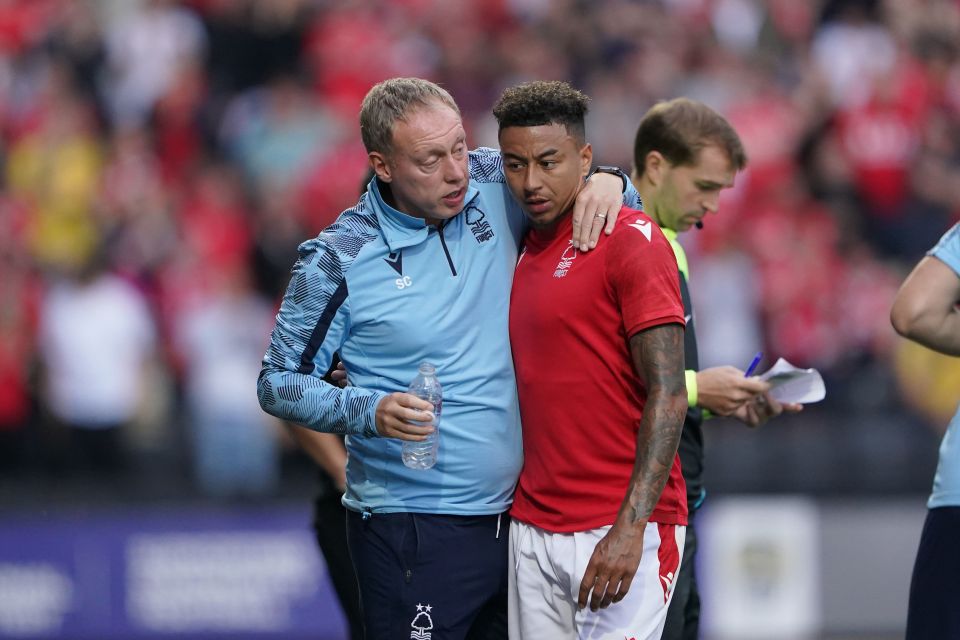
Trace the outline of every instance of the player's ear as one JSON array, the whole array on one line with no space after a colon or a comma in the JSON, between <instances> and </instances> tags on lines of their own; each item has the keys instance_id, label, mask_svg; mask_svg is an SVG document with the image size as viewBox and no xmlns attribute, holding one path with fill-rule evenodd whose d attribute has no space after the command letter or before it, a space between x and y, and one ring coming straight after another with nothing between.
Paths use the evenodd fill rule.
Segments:
<instances>
[{"instance_id":1,"label":"player's ear","mask_svg":"<svg viewBox=\"0 0 960 640\"><path fill-rule=\"evenodd\" d=\"M655 150L647 153L644 159L644 175L653 186L659 186L663 179L664 171L667 166L667 161L660 152Z\"/></svg>"},{"instance_id":2,"label":"player's ear","mask_svg":"<svg viewBox=\"0 0 960 640\"><path fill-rule=\"evenodd\" d=\"M583 147L580 150L581 172L583 176L589 175L592 164L592 147L590 143L585 143Z\"/></svg>"}]
</instances>

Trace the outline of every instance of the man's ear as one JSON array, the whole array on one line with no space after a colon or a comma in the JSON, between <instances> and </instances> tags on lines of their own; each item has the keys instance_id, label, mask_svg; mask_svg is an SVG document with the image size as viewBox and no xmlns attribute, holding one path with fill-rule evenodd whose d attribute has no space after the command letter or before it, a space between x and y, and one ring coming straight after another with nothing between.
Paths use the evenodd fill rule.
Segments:
<instances>
[{"instance_id":1,"label":"man's ear","mask_svg":"<svg viewBox=\"0 0 960 640\"><path fill-rule=\"evenodd\" d=\"M659 186L663 179L664 172L667 166L667 162L660 152L655 150L647 153L644 159L644 170L643 177L655 187Z\"/></svg>"},{"instance_id":2,"label":"man's ear","mask_svg":"<svg viewBox=\"0 0 960 640\"><path fill-rule=\"evenodd\" d=\"M387 183L391 182L392 178L391 170L386 155L381 152L375 151L368 152L368 161L371 167L381 181Z\"/></svg>"},{"instance_id":3,"label":"man's ear","mask_svg":"<svg viewBox=\"0 0 960 640\"><path fill-rule=\"evenodd\" d=\"M590 143L586 143L580 151L581 168L581 172L584 177L588 176L590 172L592 164L592 147Z\"/></svg>"}]
</instances>

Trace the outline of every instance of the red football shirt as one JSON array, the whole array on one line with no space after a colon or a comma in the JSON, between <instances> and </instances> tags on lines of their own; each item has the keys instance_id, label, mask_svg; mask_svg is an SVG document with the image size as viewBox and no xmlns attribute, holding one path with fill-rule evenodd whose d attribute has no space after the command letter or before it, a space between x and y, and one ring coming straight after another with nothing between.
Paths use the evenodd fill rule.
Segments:
<instances>
[{"instance_id":1,"label":"red football shirt","mask_svg":"<svg viewBox=\"0 0 960 640\"><path fill-rule=\"evenodd\" d=\"M636 441L646 395L634 368L627 340L639 331L658 325L684 322L676 258L661 230L644 213L623 207L615 231L608 237L602 237L593 251L581 253L571 245L572 219L568 215L549 231L534 229L527 234L525 250L518 261L511 294L510 333L520 402L525 459L511 513L516 519L552 532L586 531L613 523L626 494L635 461ZM687 524L686 498L679 457L675 457L667 484L650 520L666 524Z\"/></svg>"}]
</instances>

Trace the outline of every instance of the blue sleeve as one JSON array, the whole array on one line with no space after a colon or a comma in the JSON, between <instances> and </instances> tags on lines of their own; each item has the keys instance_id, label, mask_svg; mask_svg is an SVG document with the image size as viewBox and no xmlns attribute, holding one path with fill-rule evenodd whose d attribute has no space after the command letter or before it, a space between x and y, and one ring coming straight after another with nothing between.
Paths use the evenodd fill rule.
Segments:
<instances>
[{"instance_id":1,"label":"blue sleeve","mask_svg":"<svg viewBox=\"0 0 960 640\"><path fill-rule=\"evenodd\" d=\"M639 193L628 176L626 191L624 191L623 204L629 208L642 211L643 209L643 204Z\"/></svg>"},{"instance_id":2,"label":"blue sleeve","mask_svg":"<svg viewBox=\"0 0 960 640\"><path fill-rule=\"evenodd\" d=\"M326 232L299 247L300 256L292 271L292 276L282 302L258 380L258 398L264 411L281 419L300 424L318 431L376 436L375 414L378 403L387 393L354 387L338 388L322 379L333 358L344 342L349 324L349 304L345 268L339 255L331 245Z\"/></svg>"},{"instance_id":3,"label":"blue sleeve","mask_svg":"<svg viewBox=\"0 0 960 640\"><path fill-rule=\"evenodd\" d=\"M942 261L960 276L960 223L958 223L945 233L935 247L928 252L928 255L935 257Z\"/></svg>"},{"instance_id":4,"label":"blue sleeve","mask_svg":"<svg viewBox=\"0 0 960 640\"><path fill-rule=\"evenodd\" d=\"M490 183L497 183L506 184L503 168L502 159L499 150L485 147L480 147L469 152L468 156L469 160L469 174L471 179L481 184Z\"/></svg>"}]
</instances>

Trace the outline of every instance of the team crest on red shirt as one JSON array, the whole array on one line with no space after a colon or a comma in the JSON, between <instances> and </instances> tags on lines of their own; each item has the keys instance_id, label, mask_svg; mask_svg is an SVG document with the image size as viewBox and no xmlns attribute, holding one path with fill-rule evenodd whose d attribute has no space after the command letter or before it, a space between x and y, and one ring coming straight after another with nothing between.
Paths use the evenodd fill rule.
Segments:
<instances>
[{"instance_id":1,"label":"team crest on red shirt","mask_svg":"<svg viewBox=\"0 0 960 640\"><path fill-rule=\"evenodd\" d=\"M564 251L553 275L554 278L562 278L566 276L572 265L579 253L577 249L571 241L569 246Z\"/></svg>"}]
</instances>

